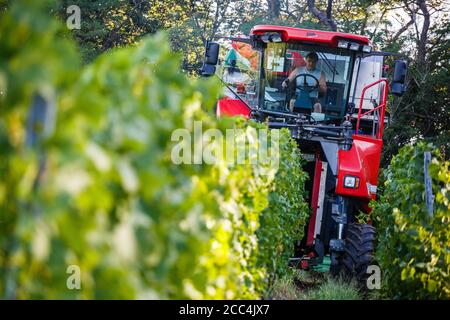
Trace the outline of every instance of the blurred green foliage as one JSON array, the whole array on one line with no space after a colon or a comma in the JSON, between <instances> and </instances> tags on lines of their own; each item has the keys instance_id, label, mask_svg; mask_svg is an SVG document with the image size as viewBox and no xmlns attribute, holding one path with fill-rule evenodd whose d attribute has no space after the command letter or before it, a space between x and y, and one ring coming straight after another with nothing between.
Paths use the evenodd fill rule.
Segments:
<instances>
[{"instance_id":1,"label":"blurred green foliage","mask_svg":"<svg viewBox=\"0 0 450 320\"><path fill-rule=\"evenodd\" d=\"M259 298L268 290L272 279L287 272L287 259L292 252L293 242L301 238L307 212L303 199L303 182L306 177L301 168L299 152L288 131L280 131L278 161L258 164L228 162L221 158L215 164L175 165L170 157L174 144L171 140L173 130L183 128L193 133L193 120L202 121L203 130L216 129L224 134L230 128L242 129L233 137L240 146L256 153L260 144L254 137L257 128L267 128L262 124L252 124L240 119L216 119L209 111L222 90L217 81L187 78L181 73L180 56L171 53L166 36L158 34L134 46L106 52L83 68L76 47L64 34L60 25L43 13L43 4L33 1L21 0L13 3L0 18L0 231L0 291L3 298L123 299L142 298ZM81 290L69 290L66 282L69 276L66 269L71 265L79 265L81 273ZM42 99L47 107L46 117L36 119L37 107ZM211 142L215 148L220 148L220 140Z\"/></svg>"},{"instance_id":2,"label":"blurred green foliage","mask_svg":"<svg viewBox=\"0 0 450 320\"><path fill-rule=\"evenodd\" d=\"M392 298L413 299L450 299L450 175L449 162L443 160L438 151L432 144L421 142L414 145L405 146L401 149L398 155L394 156L388 168L384 171L385 181L383 194L378 202L372 202L374 222L377 226L379 233L378 245L376 255L382 271L383 281L382 289L387 296ZM429 166L429 171L432 181L433 194L435 195L433 216L430 216L425 204L424 163L424 154L427 150L432 153L432 161Z\"/></svg>"},{"instance_id":3,"label":"blurred green foliage","mask_svg":"<svg viewBox=\"0 0 450 320\"><path fill-rule=\"evenodd\" d=\"M306 199L305 182L308 177L302 168L302 163L299 152L295 141L290 138L290 134L286 129L282 129L282 134L280 140L280 158L279 169L276 175L273 190L269 195L269 208L263 212L260 221L261 227L258 233L260 248L260 259L266 267L271 277L269 278L270 284L277 278L281 277L290 272L286 263L294 251L294 240L301 240L304 235L304 227L307 223L309 208Z\"/></svg>"}]
</instances>

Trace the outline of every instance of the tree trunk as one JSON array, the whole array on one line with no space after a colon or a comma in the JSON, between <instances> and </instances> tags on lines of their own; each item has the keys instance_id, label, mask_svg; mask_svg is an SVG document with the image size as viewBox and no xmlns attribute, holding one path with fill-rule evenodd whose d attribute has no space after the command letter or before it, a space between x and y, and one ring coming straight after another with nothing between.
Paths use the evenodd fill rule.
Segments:
<instances>
[{"instance_id":1,"label":"tree trunk","mask_svg":"<svg viewBox=\"0 0 450 320\"><path fill-rule=\"evenodd\" d=\"M268 17L273 20L278 19L280 15L280 0L268 0Z\"/></svg>"},{"instance_id":2,"label":"tree trunk","mask_svg":"<svg viewBox=\"0 0 450 320\"><path fill-rule=\"evenodd\" d=\"M326 15L328 20L332 19L332 8L333 0L328 0L327 3Z\"/></svg>"},{"instance_id":3,"label":"tree trunk","mask_svg":"<svg viewBox=\"0 0 450 320\"><path fill-rule=\"evenodd\" d=\"M401 35L414 23L414 19L411 19L410 21L397 31L397 32L393 37L391 40L391 44L392 43L396 42Z\"/></svg>"},{"instance_id":4,"label":"tree trunk","mask_svg":"<svg viewBox=\"0 0 450 320\"><path fill-rule=\"evenodd\" d=\"M425 66L426 57L426 46L428 42L428 33L430 25L430 15L426 2L426 0L418 0L417 3L418 6L422 12L424 21L423 22L419 40L418 43L418 48L417 52L418 56L417 59L419 67L420 65Z\"/></svg>"},{"instance_id":5,"label":"tree trunk","mask_svg":"<svg viewBox=\"0 0 450 320\"><path fill-rule=\"evenodd\" d=\"M327 8L326 13L323 12L318 9L315 4L315 0L307 0L308 8L311 13L312 14L318 19L319 19L320 23L324 24L329 27L332 31L336 31L337 29L337 25L335 21L332 16L332 6L333 0L328 0L327 3Z\"/></svg>"}]
</instances>

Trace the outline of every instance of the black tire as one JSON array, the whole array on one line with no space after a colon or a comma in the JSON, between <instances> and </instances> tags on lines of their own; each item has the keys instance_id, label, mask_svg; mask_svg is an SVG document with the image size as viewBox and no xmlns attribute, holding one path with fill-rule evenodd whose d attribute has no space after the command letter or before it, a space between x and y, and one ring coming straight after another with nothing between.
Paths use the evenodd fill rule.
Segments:
<instances>
[{"instance_id":1,"label":"black tire","mask_svg":"<svg viewBox=\"0 0 450 320\"><path fill-rule=\"evenodd\" d=\"M358 283L365 284L368 277L367 270L368 267L375 264L374 256L376 236L376 231L373 226L366 224L350 223L347 228L344 252L341 258L341 273L344 277L356 279Z\"/></svg>"}]
</instances>

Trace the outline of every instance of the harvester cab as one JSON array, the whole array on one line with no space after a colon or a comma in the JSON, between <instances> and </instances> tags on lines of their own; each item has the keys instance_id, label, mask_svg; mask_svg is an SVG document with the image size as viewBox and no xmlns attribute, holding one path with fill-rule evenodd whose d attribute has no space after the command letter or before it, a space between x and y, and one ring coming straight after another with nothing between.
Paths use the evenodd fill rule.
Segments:
<instances>
[{"instance_id":1,"label":"harvester cab","mask_svg":"<svg viewBox=\"0 0 450 320\"><path fill-rule=\"evenodd\" d=\"M358 224L356 216L362 213L370 214L369 202L376 197L383 131L390 118L386 108L390 86L393 94L400 96L405 92L406 62L400 59L395 62L391 85L384 75L384 57L388 54L374 51L368 37L351 34L266 25L259 25L254 27L248 37L232 38L225 51L220 52L219 48L227 43L223 39L208 43L204 62L201 72L204 76L217 74L226 85L225 94L216 104L216 116L232 116L239 115L268 123L270 128L289 128L306 161L304 167L310 178L307 185L310 216L304 238L297 243L296 259L303 268L323 262L324 256L329 256L331 261L331 271L335 273L343 272L363 277L367 268L372 262L375 234L374 228L369 224Z\"/></svg>"}]
</instances>

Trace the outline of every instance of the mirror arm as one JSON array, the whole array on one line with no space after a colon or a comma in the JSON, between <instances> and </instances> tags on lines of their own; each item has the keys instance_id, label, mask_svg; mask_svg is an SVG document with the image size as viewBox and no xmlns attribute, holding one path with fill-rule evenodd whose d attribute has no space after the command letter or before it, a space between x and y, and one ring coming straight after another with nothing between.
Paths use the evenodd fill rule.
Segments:
<instances>
[{"instance_id":1,"label":"mirror arm","mask_svg":"<svg viewBox=\"0 0 450 320\"><path fill-rule=\"evenodd\" d=\"M215 74L218 79L219 77L219 79L233 94L242 102L252 111L257 111L258 109L252 107L239 96L237 92L228 85L221 77L216 74Z\"/></svg>"}]
</instances>

